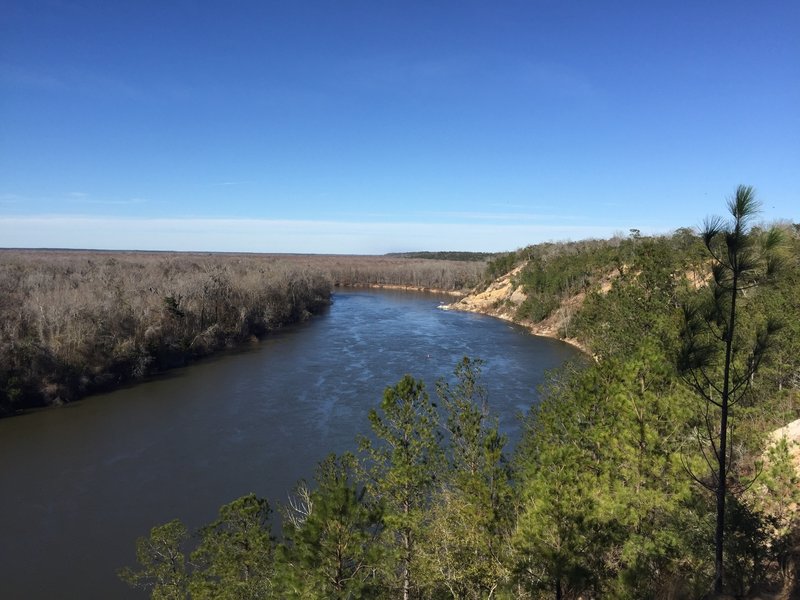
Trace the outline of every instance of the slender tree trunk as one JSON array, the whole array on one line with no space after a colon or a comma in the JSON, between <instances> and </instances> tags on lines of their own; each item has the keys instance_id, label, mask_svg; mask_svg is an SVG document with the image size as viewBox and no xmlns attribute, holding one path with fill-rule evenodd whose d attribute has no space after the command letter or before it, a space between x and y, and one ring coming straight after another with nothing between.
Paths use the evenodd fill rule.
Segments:
<instances>
[{"instance_id":1,"label":"slender tree trunk","mask_svg":"<svg viewBox=\"0 0 800 600\"><path fill-rule=\"evenodd\" d=\"M403 595L403 600L409 600L410 596L410 590L409 571L407 566L404 566L403 571L403 581L402 585Z\"/></svg>"},{"instance_id":2,"label":"slender tree trunk","mask_svg":"<svg viewBox=\"0 0 800 600\"><path fill-rule=\"evenodd\" d=\"M410 568L412 553L412 544L411 539L412 533L410 528L407 526L403 534L404 562L403 567L402 580L403 600L409 600L411 584L410 579ZM406 484L405 491L405 500L403 504L403 512L406 523L408 523L411 500L411 492ZM403 439L406 449L409 441L408 433L404 433Z\"/></svg>"},{"instance_id":3,"label":"slender tree trunk","mask_svg":"<svg viewBox=\"0 0 800 600\"><path fill-rule=\"evenodd\" d=\"M714 589L715 593L721 593L723 588L724 571L723 554L724 534L726 482L725 479L726 463L725 450L726 445L727 411L727 400L723 400L722 414L721 423L719 469L719 480L716 492L716 514L715 551L715 570Z\"/></svg>"},{"instance_id":4,"label":"slender tree trunk","mask_svg":"<svg viewBox=\"0 0 800 600\"><path fill-rule=\"evenodd\" d=\"M727 485L727 426L729 406L729 394L731 361L735 320L735 312L738 281L737 270L739 265L733 264L734 268L731 295L731 304L728 328L726 335L726 346L723 387L721 403L720 439L718 451L718 478L716 494L715 568L714 592L719 593L723 592L724 578L724 558L723 554L724 544L725 509Z\"/></svg>"},{"instance_id":5,"label":"slender tree trunk","mask_svg":"<svg viewBox=\"0 0 800 600\"><path fill-rule=\"evenodd\" d=\"M555 583L555 594L556 600L562 600L562 593L561 578L557 576Z\"/></svg>"},{"instance_id":6,"label":"slender tree trunk","mask_svg":"<svg viewBox=\"0 0 800 600\"><path fill-rule=\"evenodd\" d=\"M411 534L408 530L403 534L404 557L402 571L402 588L403 600L409 600L411 584L410 580L411 544ZM406 514L408 513L408 508L407 506L403 509Z\"/></svg>"}]
</instances>

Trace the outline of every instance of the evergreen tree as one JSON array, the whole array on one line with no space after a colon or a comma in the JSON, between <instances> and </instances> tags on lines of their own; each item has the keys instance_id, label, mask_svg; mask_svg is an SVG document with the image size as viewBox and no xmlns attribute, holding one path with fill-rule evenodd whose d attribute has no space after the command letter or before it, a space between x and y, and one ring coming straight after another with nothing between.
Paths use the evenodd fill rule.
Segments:
<instances>
[{"instance_id":1,"label":"evergreen tree","mask_svg":"<svg viewBox=\"0 0 800 600\"><path fill-rule=\"evenodd\" d=\"M298 485L293 498L285 509L284 542L279 548L278 569L281 581L281 597L303 599L351 599L371 597L374 593L374 568L378 561L375 541L380 516L376 509L366 504L363 490L354 481L354 456L347 454L341 457L331 455L318 465L315 479L318 486L312 491L303 481Z\"/></svg>"},{"instance_id":2,"label":"evergreen tree","mask_svg":"<svg viewBox=\"0 0 800 600\"><path fill-rule=\"evenodd\" d=\"M756 507L767 517L767 530L772 557L778 565L781 578L786 584L792 585L792 556L800 546L800 475L795 464L795 452L793 448L798 442L791 443L784 435L772 442L766 453L766 466L754 494ZM794 583L800 586L800 581Z\"/></svg>"},{"instance_id":3,"label":"evergreen tree","mask_svg":"<svg viewBox=\"0 0 800 600\"><path fill-rule=\"evenodd\" d=\"M592 406L580 402L575 393L580 386L580 372L570 369L551 379L539 404L533 407L526 421L525 433L515 456L520 483L518 490L519 512L513 536L515 559L514 568L519 597L539 597L548 591L557 600L578 595L595 587L599 569L597 560L603 553L597 551L600 533L595 519L597 475L593 470L594 457L591 449L583 445L581 435L591 427Z\"/></svg>"},{"instance_id":4,"label":"evergreen tree","mask_svg":"<svg viewBox=\"0 0 800 600\"><path fill-rule=\"evenodd\" d=\"M704 414L705 432L708 450L703 446L710 471L710 478L694 476L697 481L713 492L716 500L715 561L714 592L721 593L724 587L724 562L726 506L732 462L732 445L729 440L731 411L748 393L754 376L769 346L771 337L778 328L776 323L768 321L752 340L744 340L739 331L739 302L743 293L773 273L777 263L777 250L780 243L779 231L775 229L759 235L751 231L751 223L760 208L751 186L739 186L728 204L731 220L727 223L718 217L706 220L702 238L711 260L710 296L705 304L686 308L682 350L678 361L688 383L705 404ZM713 418L712 410L718 410L718 419Z\"/></svg>"},{"instance_id":5,"label":"evergreen tree","mask_svg":"<svg viewBox=\"0 0 800 600\"><path fill-rule=\"evenodd\" d=\"M684 392L664 354L651 339L646 341L628 357L608 360L592 368L587 374L597 408L592 429L583 435L597 441L596 451L601 458L600 483L596 491L597 518L603 529L607 546L604 573L609 580L602 585L606 594L620 598L653 597L661 589L671 587L680 589L682 595L689 595L702 579L696 576L703 562L694 550L694 536L686 534L703 526L693 508L696 499L684 473L681 453L689 419L689 408ZM682 571L691 565L692 576Z\"/></svg>"},{"instance_id":6,"label":"evergreen tree","mask_svg":"<svg viewBox=\"0 0 800 600\"><path fill-rule=\"evenodd\" d=\"M120 578L133 587L150 591L153 600L181 600L187 598L188 584L188 577L185 558L182 547L188 539L188 533L184 524L177 519L151 529L150 536L139 538L136 543L136 556L141 569L137 570L126 568L119 572Z\"/></svg>"},{"instance_id":7,"label":"evergreen tree","mask_svg":"<svg viewBox=\"0 0 800 600\"><path fill-rule=\"evenodd\" d=\"M427 525L430 501L442 464L438 413L430 400L423 383L406 374L396 385L385 390L379 411L373 409L368 415L375 439L362 438L361 446L366 456L366 488L372 500L382 507L383 543L386 549L382 574L390 595L408 600L421 594L422 584L419 574L420 553L417 546Z\"/></svg>"},{"instance_id":8,"label":"evergreen tree","mask_svg":"<svg viewBox=\"0 0 800 600\"><path fill-rule=\"evenodd\" d=\"M192 598L239 600L270 597L272 589L273 557L273 544L269 521L270 508L266 500L249 494L221 507L218 520L202 529L200 533L200 544L191 556L195 569L190 582L190 590Z\"/></svg>"},{"instance_id":9,"label":"evergreen tree","mask_svg":"<svg viewBox=\"0 0 800 600\"><path fill-rule=\"evenodd\" d=\"M695 498L683 474L680 450L683 441L688 408L664 354L650 341L626 358L604 360L580 370L562 372L544 391L543 399L528 418L525 435L517 453L520 507L514 539L519 582L532 592L546 590L561 598L590 593L619 598L652 597L665 586L678 587L683 595L690 595L696 588L703 565L694 549L694 532L703 525L692 509Z\"/></svg>"},{"instance_id":10,"label":"evergreen tree","mask_svg":"<svg viewBox=\"0 0 800 600\"><path fill-rule=\"evenodd\" d=\"M423 553L432 585L441 584L453 598L489 598L508 577L507 558L508 538L511 521L511 500L510 471L503 454L506 438L499 433L497 422L489 416L486 389L479 383L481 362L464 357L457 365L454 372L456 379L454 386L440 380L436 390L446 412L445 430L448 464L433 497L431 522L428 528Z\"/></svg>"}]
</instances>

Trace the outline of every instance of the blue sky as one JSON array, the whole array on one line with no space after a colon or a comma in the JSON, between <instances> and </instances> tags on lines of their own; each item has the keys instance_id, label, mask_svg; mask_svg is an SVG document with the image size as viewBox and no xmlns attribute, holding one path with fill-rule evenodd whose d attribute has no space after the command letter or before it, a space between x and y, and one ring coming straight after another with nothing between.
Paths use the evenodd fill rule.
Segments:
<instances>
[{"instance_id":1,"label":"blue sky","mask_svg":"<svg viewBox=\"0 0 800 600\"><path fill-rule=\"evenodd\" d=\"M119 2L0 0L0 247L54 247L368 254L410 250L509 250L540 241L605 237L634 228L657 233L699 224L706 215L724 213L724 203L739 183L754 185L764 206L764 220L800 218L800 2L786 2L409 1L143 1Z\"/></svg>"}]
</instances>

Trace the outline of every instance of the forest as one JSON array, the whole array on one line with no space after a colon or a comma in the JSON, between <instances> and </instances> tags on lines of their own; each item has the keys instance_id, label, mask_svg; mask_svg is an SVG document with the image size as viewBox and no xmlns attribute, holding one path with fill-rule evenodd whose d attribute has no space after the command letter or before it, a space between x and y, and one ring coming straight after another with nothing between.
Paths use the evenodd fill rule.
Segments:
<instances>
[{"instance_id":1,"label":"forest","mask_svg":"<svg viewBox=\"0 0 800 600\"><path fill-rule=\"evenodd\" d=\"M740 185L724 217L708 219L699 232L686 228L665 236L643 236L637 230L616 239L530 246L489 260L483 283L511 272L527 298L516 308L520 322L547 319L570 299L581 298L562 322L562 335L576 338L592 357L554 372L525 417L522 441L511 449L492 415L478 357L465 357L431 390L410 374L388 387L367 418L370 434L354 441L353 452L320 462L314 482L299 482L285 505L273 506L252 494L220 507L218 519L194 532L177 520L158 525L136 542L138 565L119 572L123 580L160 598L689 598L792 598L800 595L800 485L797 444L772 432L800 417L800 225L759 225L753 189Z\"/></svg>"},{"instance_id":2,"label":"forest","mask_svg":"<svg viewBox=\"0 0 800 600\"><path fill-rule=\"evenodd\" d=\"M328 306L335 286L395 286L458 292L473 287L483 275L484 263L407 257L278 255L32 250L0 250L0 417L31 408L70 402L91 393L107 390L201 358L219 350L254 341L283 326L308 318Z\"/></svg>"}]
</instances>

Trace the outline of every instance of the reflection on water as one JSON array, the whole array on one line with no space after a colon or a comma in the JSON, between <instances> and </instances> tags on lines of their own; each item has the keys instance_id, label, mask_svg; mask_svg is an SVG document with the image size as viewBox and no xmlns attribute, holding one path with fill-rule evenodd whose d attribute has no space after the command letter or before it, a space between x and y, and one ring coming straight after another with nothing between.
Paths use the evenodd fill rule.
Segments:
<instances>
[{"instance_id":1,"label":"reflection on water","mask_svg":"<svg viewBox=\"0 0 800 600\"><path fill-rule=\"evenodd\" d=\"M285 329L253 347L169 373L165 377L67 406L0 421L0 533L0 562L4 567L3 596L11 598L141 598L116 579L115 569L134 562L134 540L155 525L179 517L191 528L213 520L218 506L251 491L280 503L297 480L312 475L315 464L328 453L355 449L354 437L368 431L367 411L379 403L383 389L408 372L432 385L440 377L448 377L462 355L484 359L484 382L489 389L489 401L505 432L514 438L518 431L515 415L529 406L544 372L577 355L565 344L532 336L505 322L477 315L436 310L442 296L382 291L361 291L336 294L331 310L307 323Z\"/></svg>"}]
</instances>

